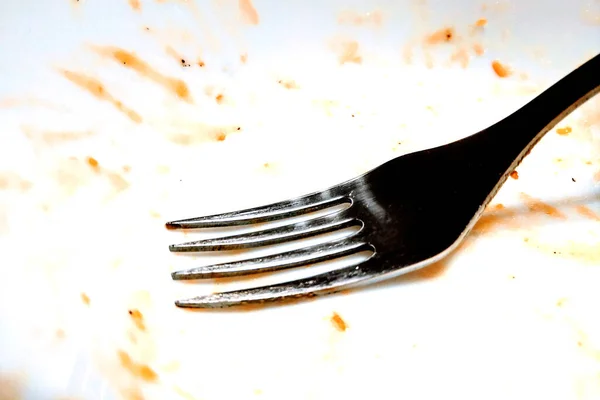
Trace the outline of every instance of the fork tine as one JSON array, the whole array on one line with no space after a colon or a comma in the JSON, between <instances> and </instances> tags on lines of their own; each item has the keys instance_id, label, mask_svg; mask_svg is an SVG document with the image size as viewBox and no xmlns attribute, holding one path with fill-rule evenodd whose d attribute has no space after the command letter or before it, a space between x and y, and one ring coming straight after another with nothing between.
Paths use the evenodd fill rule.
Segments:
<instances>
[{"instance_id":1,"label":"fork tine","mask_svg":"<svg viewBox=\"0 0 600 400\"><path fill-rule=\"evenodd\" d=\"M379 261L375 253L369 259L361 263L336 270L293 281L260 287L217 293L185 299L175 301L176 306L184 308L224 308L249 304L264 303L287 299L308 297L336 292L356 284L362 281L368 281L379 277L383 272L378 266ZM375 252L374 248L369 247Z\"/></svg>"},{"instance_id":2,"label":"fork tine","mask_svg":"<svg viewBox=\"0 0 600 400\"><path fill-rule=\"evenodd\" d=\"M172 273L173 280L184 280L218 278L278 271L285 269L312 264L348 255L370 249L370 246L364 243L352 242L346 238L334 242L330 242L300 249L261 257L219 264L205 266L178 271Z\"/></svg>"},{"instance_id":3,"label":"fork tine","mask_svg":"<svg viewBox=\"0 0 600 400\"><path fill-rule=\"evenodd\" d=\"M233 226L251 224L287 218L321 210L346 203L351 204L351 199L347 197L341 196L331 198L326 192L306 196L292 200L284 201L264 206L237 211L201 217L172 221L166 223L167 229L190 229Z\"/></svg>"},{"instance_id":4,"label":"fork tine","mask_svg":"<svg viewBox=\"0 0 600 400\"><path fill-rule=\"evenodd\" d=\"M362 229L362 222L353 218L347 216L347 212L343 211L335 214L274 228L235 235L217 238L194 241L169 246L170 251L175 252L192 252L211 251L230 250L257 247L280 243L290 241L346 228L353 226L360 226Z\"/></svg>"}]
</instances>

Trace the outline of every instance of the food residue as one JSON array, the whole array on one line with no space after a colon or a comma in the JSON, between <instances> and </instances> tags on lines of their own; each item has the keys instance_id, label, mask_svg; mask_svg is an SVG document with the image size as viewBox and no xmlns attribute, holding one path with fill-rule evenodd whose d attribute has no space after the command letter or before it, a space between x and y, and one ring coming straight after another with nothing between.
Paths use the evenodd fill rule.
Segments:
<instances>
[{"instance_id":1,"label":"food residue","mask_svg":"<svg viewBox=\"0 0 600 400\"><path fill-rule=\"evenodd\" d=\"M203 60L199 59L196 63L198 66L202 68L205 67L205 62Z\"/></svg>"},{"instance_id":2,"label":"food residue","mask_svg":"<svg viewBox=\"0 0 600 400\"><path fill-rule=\"evenodd\" d=\"M147 382L154 382L159 378L155 371L148 366L144 364L139 364L134 362L131 358L126 352L119 350L118 355L122 366L126 369L133 375Z\"/></svg>"},{"instance_id":3,"label":"food residue","mask_svg":"<svg viewBox=\"0 0 600 400\"><path fill-rule=\"evenodd\" d=\"M383 15L380 10L376 10L368 12L362 13L350 10L343 10L338 16L337 20L338 24L343 25L349 25L359 27L367 26L376 27L381 27L383 20Z\"/></svg>"},{"instance_id":4,"label":"food residue","mask_svg":"<svg viewBox=\"0 0 600 400\"><path fill-rule=\"evenodd\" d=\"M224 100L224 98L223 94L217 94L215 97L215 99L218 105L219 104L223 104Z\"/></svg>"},{"instance_id":5,"label":"food residue","mask_svg":"<svg viewBox=\"0 0 600 400\"><path fill-rule=\"evenodd\" d=\"M61 72L69 81L86 90L97 98L108 102L114 105L118 110L122 112L133 121L140 124L142 120L141 116L134 111L125 106L122 102L114 98L111 94L107 92L102 83L98 80L89 76L71 71L63 70Z\"/></svg>"},{"instance_id":6,"label":"food residue","mask_svg":"<svg viewBox=\"0 0 600 400\"><path fill-rule=\"evenodd\" d=\"M133 322L139 330L143 331L147 330L146 329L144 322L142 313L138 310L136 309L132 309L128 311L128 312Z\"/></svg>"},{"instance_id":7,"label":"food residue","mask_svg":"<svg viewBox=\"0 0 600 400\"><path fill-rule=\"evenodd\" d=\"M191 95L185 82L180 79L170 77L163 75L133 53L114 47L104 47L96 46L92 48L100 55L110 57L119 62L127 68L131 69L140 75L146 77L170 91L183 100L191 103Z\"/></svg>"},{"instance_id":8,"label":"food residue","mask_svg":"<svg viewBox=\"0 0 600 400\"><path fill-rule=\"evenodd\" d=\"M216 139L218 141L224 141L226 138L226 134L222 132L221 132L217 134Z\"/></svg>"},{"instance_id":9,"label":"food residue","mask_svg":"<svg viewBox=\"0 0 600 400\"><path fill-rule=\"evenodd\" d=\"M413 271L413 274L418 277L424 279L432 279L440 276L444 274L447 269L447 265L442 262L438 262L427 266Z\"/></svg>"},{"instance_id":10,"label":"food residue","mask_svg":"<svg viewBox=\"0 0 600 400\"><path fill-rule=\"evenodd\" d=\"M596 221L600 221L600 215L595 212L590 208L589 207L584 205L581 205L576 207L576 211L581 215L585 217Z\"/></svg>"},{"instance_id":11,"label":"food residue","mask_svg":"<svg viewBox=\"0 0 600 400\"><path fill-rule=\"evenodd\" d=\"M82 302L86 305L90 305L90 300L89 296L85 293L82 292L80 295Z\"/></svg>"},{"instance_id":12,"label":"food residue","mask_svg":"<svg viewBox=\"0 0 600 400\"><path fill-rule=\"evenodd\" d=\"M251 25L259 25L259 16L251 0L238 0L238 4L241 15L243 21Z\"/></svg>"},{"instance_id":13,"label":"food residue","mask_svg":"<svg viewBox=\"0 0 600 400\"><path fill-rule=\"evenodd\" d=\"M89 166L95 169L98 168L99 164L98 162L95 158L91 157L87 157L87 162Z\"/></svg>"},{"instance_id":14,"label":"food residue","mask_svg":"<svg viewBox=\"0 0 600 400\"><path fill-rule=\"evenodd\" d=\"M452 41L455 37L455 31L453 27L448 27L439 30L429 35L426 39L426 43L432 45Z\"/></svg>"},{"instance_id":15,"label":"food residue","mask_svg":"<svg viewBox=\"0 0 600 400\"><path fill-rule=\"evenodd\" d=\"M481 18L477 20L475 24L476 27L482 27L486 26L488 21L487 20L486 18Z\"/></svg>"},{"instance_id":16,"label":"food residue","mask_svg":"<svg viewBox=\"0 0 600 400\"><path fill-rule=\"evenodd\" d=\"M341 42L334 44L334 48L338 54L338 60L340 64L351 63L359 64L362 63L362 57L359 53L359 46L358 42L354 41L341 41Z\"/></svg>"},{"instance_id":17,"label":"food residue","mask_svg":"<svg viewBox=\"0 0 600 400\"><path fill-rule=\"evenodd\" d=\"M244 53L240 55L240 61L243 65L244 64L246 63L248 59L248 54L246 53Z\"/></svg>"},{"instance_id":18,"label":"food residue","mask_svg":"<svg viewBox=\"0 0 600 400\"><path fill-rule=\"evenodd\" d=\"M131 8L135 11L141 11L141 4L140 0L128 0L128 2Z\"/></svg>"},{"instance_id":19,"label":"food residue","mask_svg":"<svg viewBox=\"0 0 600 400\"><path fill-rule=\"evenodd\" d=\"M467 68L470 60L470 56L466 49L462 48L460 48L451 55L451 61L455 62L459 62L462 68Z\"/></svg>"},{"instance_id":20,"label":"food residue","mask_svg":"<svg viewBox=\"0 0 600 400\"><path fill-rule=\"evenodd\" d=\"M520 196L525 203L527 207L531 212L542 213L554 218L561 219L566 219L566 216L560 211L556 208L552 206L530 196L522 192Z\"/></svg>"},{"instance_id":21,"label":"food residue","mask_svg":"<svg viewBox=\"0 0 600 400\"><path fill-rule=\"evenodd\" d=\"M332 316L331 317L331 321L335 329L336 329L341 332L346 331L347 327L347 324L337 312L334 312Z\"/></svg>"},{"instance_id":22,"label":"food residue","mask_svg":"<svg viewBox=\"0 0 600 400\"><path fill-rule=\"evenodd\" d=\"M491 65L493 70L496 74L498 77L503 78L507 77L512 74L510 68L504 65L498 61L494 60Z\"/></svg>"},{"instance_id":23,"label":"food residue","mask_svg":"<svg viewBox=\"0 0 600 400\"><path fill-rule=\"evenodd\" d=\"M572 128L568 126L567 126L563 128L557 128L556 130L557 134L562 135L567 135L572 132Z\"/></svg>"},{"instance_id":24,"label":"food residue","mask_svg":"<svg viewBox=\"0 0 600 400\"><path fill-rule=\"evenodd\" d=\"M510 177L516 180L520 179L519 178L519 175L517 171L515 170L510 173Z\"/></svg>"}]
</instances>

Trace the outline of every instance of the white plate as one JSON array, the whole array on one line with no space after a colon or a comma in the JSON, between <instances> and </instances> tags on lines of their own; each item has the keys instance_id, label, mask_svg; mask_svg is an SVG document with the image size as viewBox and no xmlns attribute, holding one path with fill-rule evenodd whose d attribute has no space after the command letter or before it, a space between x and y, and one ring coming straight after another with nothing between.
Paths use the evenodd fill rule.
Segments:
<instances>
[{"instance_id":1,"label":"white plate","mask_svg":"<svg viewBox=\"0 0 600 400\"><path fill-rule=\"evenodd\" d=\"M237 286L241 283L175 283L168 277L171 271L224 258L216 254L193 258L170 255L166 245L196 236L164 231L164 221L251 206L317 190L362 173L392 157L466 136L504 117L600 50L599 1L396 2L210 1L27 1L0 2L0 399L254 399L408 398L413 399L591 399L600 397L600 327L597 323L600 274L600 100L596 97L559 124L561 134L550 132L518 169L519 179L508 181L490 210L457 253L438 265L371 288L283 307L225 312L192 312L174 308L173 299ZM499 78L490 66L495 59L511 67L511 77ZM439 43L440 29L454 27L449 43ZM335 312L348 324L345 331L331 321ZM141 326L128 311L142 313ZM241 282L255 285L271 277Z\"/></svg>"}]
</instances>

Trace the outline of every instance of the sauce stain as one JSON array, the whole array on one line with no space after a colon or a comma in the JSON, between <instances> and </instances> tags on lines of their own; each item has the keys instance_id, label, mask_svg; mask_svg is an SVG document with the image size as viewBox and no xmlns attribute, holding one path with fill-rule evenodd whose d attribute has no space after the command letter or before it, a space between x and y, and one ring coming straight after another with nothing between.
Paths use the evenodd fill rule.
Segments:
<instances>
[{"instance_id":1,"label":"sauce stain","mask_svg":"<svg viewBox=\"0 0 600 400\"><path fill-rule=\"evenodd\" d=\"M337 312L333 312L333 314L330 319L332 324L336 330L342 332L346 331L347 327L347 324Z\"/></svg>"},{"instance_id":2,"label":"sauce stain","mask_svg":"<svg viewBox=\"0 0 600 400\"><path fill-rule=\"evenodd\" d=\"M135 123L141 123L142 119L140 115L126 106L120 101L116 99L105 89L103 84L98 80L89 76L68 70L62 70L61 72L63 76L73 83L81 88L86 90L97 98L110 103L114 105L117 109L123 113Z\"/></svg>"},{"instance_id":3,"label":"sauce stain","mask_svg":"<svg viewBox=\"0 0 600 400\"><path fill-rule=\"evenodd\" d=\"M354 41L343 41L334 45L334 48L338 54L338 60L341 65L349 63L361 64L363 60L361 55L359 53L359 46L358 42Z\"/></svg>"},{"instance_id":4,"label":"sauce stain","mask_svg":"<svg viewBox=\"0 0 600 400\"><path fill-rule=\"evenodd\" d=\"M557 134L565 136L572 132L572 128L568 126L561 128L557 128L556 130Z\"/></svg>"},{"instance_id":5,"label":"sauce stain","mask_svg":"<svg viewBox=\"0 0 600 400\"><path fill-rule=\"evenodd\" d=\"M254 6L251 0L239 0L238 5L242 19L246 23L250 25L259 25L259 15Z\"/></svg>"},{"instance_id":6,"label":"sauce stain","mask_svg":"<svg viewBox=\"0 0 600 400\"><path fill-rule=\"evenodd\" d=\"M485 49L483 45L479 43L475 43L473 46L473 49L475 53L477 56L481 56L485 53Z\"/></svg>"},{"instance_id":7,"label":"sauce stain","mask_svg":"<svg viewBox=\"0 0 600 400\"><path fill-rule=\"evenodd\" d=\"M447 42L451 42L455 37L455 31L453 27L447 27L434 32L426 37L425 42L428 44L433 45Z\"/></svg>"},{"instance_id":8,"label":"sauce stain","mask_svg":"<svg viewBox=\"0 0 600 400\"><path fill-rule=\"evenodd\" d=\"M129 5L131 9L138 12L141 11L141 4L140 0L128 0Z\"/></svg>"},{"instance_id":9,"label":"sauce stain","mask_svg":"<svg viewBox=\"0 0 600 400\"><path fill-rule=\"evenodd\" d=\"M279 84L285 88L288 89L298 89L299 87L297 83L293 80L278 80L278 84Z\"/></svg>"},{"instance_id":10,"label":"sauce stain","mask_svg":"<svg viewBox=\"0 0 600 400\"><path fill-rule=\"evenodd\" d=\"M132 70L158 84L175 95L179 98L187 102L192 101L189 89L183 80L166 76L157 71L146 62L137 57L134 53L114 47L94 47L95 51L102 56L109 57L117 61L127 68Z\"/></svg>"},{"instance_id":11,"label":"sauce stain","mask_svg":"<svg viewBox=\"0 0 600 400\"><path fill-rule=\"evenodd\" d=\"M346 25L358 27L381 27L383 23L383 14L380 10L376 10L364 13L360 13L355 11L350 10L346 10L339 13L337 20L338 24L342 25Z\"/></svg>"},{"instance_id":12,"label":"sauce stain","mask_svg":"<svg viewBox=\"0 0 600 400\"><path fill-rule=\"evenodd\" d=\"M597 221L600 221L600 216L587 206L583 205L581 205L576 207L576 211L582 216L589 219Z\"/></svg>"},{"instance_id":13,"label":"sauce stain","mask_svg":"<svg viewBox=\"0 0 600 400\"><path fill-rule=\"evenodd\" d=\"M511 72L510 68L496 60L494 60L491 65L493 70L497 76L501 78L505 78L511 75L512 72Z\"/></svg>"},{"instance_id":14,"label":"sauce stain","mask_svg":"<svg viewBox=\"0 0 600 400\"><path fill-rule=\"evenodd\" d=\"M90 299L88 295L86 293L82 292L80 295L80 297L82 301L84 304L89 306L90 304Z\"/></svg>"},{"instance_id":15,"label":"sauce stain","mask_svg":"<svg viewBox=\"0 0 600 400\"><path fill-rule=\"evenodd\" d=\"M438 262L424 267L405 275L412 275L424 279L431 279L436 278L444 274L447 269L447 265L442 262Z\"/></svg>"},{"instance_id":16,"label":"sauce stain","mask_svg":"<svg viewBox=\"0 0 600 400\"><path fill-rule=\"evenodd\" d=\"M94 158L92 157L87 157L87 163L90 167L94 169L98 169L99 165L98 161Z\"/></svg>"},{"instance_id":17,"label":"sauce stain","mask_svg":"<svg viewBox=\"0 0 600 400\"><path fill-rule=\"evenodd\" d=\"M486 26L488 21L487 20L486 18L481 18L477 20L475 24L476 27L484 27Z\"/></svg>"},{"instance_id":18,"label":"sauce stain","mask_svg":"<svg viewBox=\"0 0 600 400\"><path fill-rule=\"evenodd\" d=\"M566 219L566 216L560 211L556 208L550 205L532 197L524 193L521 193L520 196L525 203L527 207L531 212L538 213L542 213L554 218L559 219Z\"/></svg>"},{"instance_id":19,"label":"sauce stain","mask_svg":"<svg viewBox=\"0 0 600 400\"><path fill-rule=\"evenodd\" d=\"M510 173L510 177L513 179L517 180L519 179L519 175L517 171L515 170Z\"/></svg>"},{"instance_id":20,"label":"sauce stain","mask_svg":"<svg viewBox=\"0 0 600 400\"><path fill-rule=\"evenodd\" d=\"M118 356L122 366L129 371L132 375L141 379L147 382L154 382L158 380L158 376L154 370L144 364L135 363L127 353L121 350L118 351Z\"/></svg>"},{"instance_id":21,"label":"sauce stain","mask_svg":"<svg viewBox=\"0 0 600 400\"><path fill-rule=\"evenodd\" d=\"M147 330L144 322L143 315L138 309L132 309L128 311L128 312L132 320L135 325L139 330L143 331Z\"/></svg>"}]
</instances>

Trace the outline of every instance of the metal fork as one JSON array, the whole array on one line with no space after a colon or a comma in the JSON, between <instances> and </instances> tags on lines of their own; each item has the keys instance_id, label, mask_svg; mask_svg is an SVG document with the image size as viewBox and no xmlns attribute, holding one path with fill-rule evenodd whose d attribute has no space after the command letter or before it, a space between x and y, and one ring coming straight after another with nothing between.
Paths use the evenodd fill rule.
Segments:
<instances>
[{"instance_id":1,"label":"metal fork","mask_svg":"<svg viewBox=\"0 0 600 400\"><path fill-rule=\"evenodd\" d=\"M278 254L173 272L172 278L176 280L227 277L269 272L312 264L370 250L371 257L359 263L297 280L258 287L212 294L176 301L178 307L216 308L330 293L351 287L397 276L432 264L451 253L467 235L509 175L540 139L562 119L600 90L600 55L596 55L513 114L476 134L446 145L409 154L393 159L363 175L320 192L297 198L256 208L210 216L173 221L166 224L168 229L189 229L236 226L276 220L297 216L343 204L350 204L347 209L304 221L250 233L170 245L171 252L202 252L250 248L281 243L356 226L361 229L349 237Z\"/></svg>"}]
</instances>

